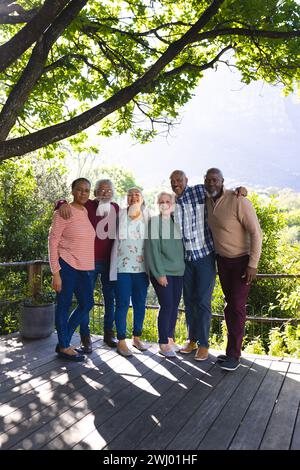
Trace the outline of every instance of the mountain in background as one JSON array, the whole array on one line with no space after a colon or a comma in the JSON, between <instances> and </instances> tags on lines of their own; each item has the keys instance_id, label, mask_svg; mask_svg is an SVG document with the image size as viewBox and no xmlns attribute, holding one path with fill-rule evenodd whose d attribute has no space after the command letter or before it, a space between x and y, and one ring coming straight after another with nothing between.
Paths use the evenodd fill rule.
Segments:
<instances>
[{"instance_id":1,"label":"mountain in background","mask_svg":"<svg viewBox=\"0 0 300 470\"><path fill-rule=\"evenodd\" d=\"M211 128L204 137L204 131L200 132L203 136L204 146L209 149L208 154L200 156L201 150L197 159L196 155L192 167L197 166L196 160L203 169L212 166L216 166L222 169L226 178L248 185L265 188L270 187L282 188L288 187L300 193L300 106L293 97L281 98L278 90L273 88L267 90L261 99L255 95L252 104L236 110L233 102L231 111L225 112L222 117L218 116L214 121L218 131L214 141ZM201 172L198 178L203 178Z\"/></svg>"},{"instance_id":2,"label":"mountain in background","mask_svg":"<svg viewBox=\"0 0 300 470\"><path fill-rule=\"evenodd\" d=\"M185 170L191 184L202 182L205 171L211 167L218 167L224 172L225 182L235 182L252 187L264 188L268 187L283 188L288 187L300 193L300 103L295 94L284 98L281 88L268 85L261 82L254 82L247 86L241 83L239 74L231 71L224 65L219 67L217 72L208 71L200 83L195 95L182 111L180 123L174 127L167 138L158 135L152 143L142 145L134 143L129 136L117 136L108 138L96 137L94 128L94 139L100 150L99 156L95 158L93 165L99 169L103 165L118 165L130 170L145 189L161 186L169 187L169 174L175 169Z\"/></svg>"}]
</instances>

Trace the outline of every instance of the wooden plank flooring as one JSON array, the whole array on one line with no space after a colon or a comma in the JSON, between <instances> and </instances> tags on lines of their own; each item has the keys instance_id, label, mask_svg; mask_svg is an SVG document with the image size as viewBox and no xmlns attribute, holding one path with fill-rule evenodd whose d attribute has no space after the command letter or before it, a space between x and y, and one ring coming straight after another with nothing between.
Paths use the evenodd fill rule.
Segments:
<instances>
[{"instance_id":1,"label":"wooden plank flooring","mask_svg":"<svg viewBox=\"0 0 300 470\"><path fill-rule=\"evenodd\" d=\"M209 450L240 449L247 450L300 449L300 360L295 359L248 355L243 356L241 366L233 373L223 371L216 363L216 356L221 352L212 350L208 361L196 362L192 356L180 356L175 359L167 359L157 354L157 345L152 345L146 353L136 352L132 358L125 359L103 344L101 337L93 336L94 350L85 363L70 363L59 360L54 352L57 339L55 334L43 340L25 341L16 334L0 338L0 449L39 449L172 450Z\"/></svg>"}]
</instances>

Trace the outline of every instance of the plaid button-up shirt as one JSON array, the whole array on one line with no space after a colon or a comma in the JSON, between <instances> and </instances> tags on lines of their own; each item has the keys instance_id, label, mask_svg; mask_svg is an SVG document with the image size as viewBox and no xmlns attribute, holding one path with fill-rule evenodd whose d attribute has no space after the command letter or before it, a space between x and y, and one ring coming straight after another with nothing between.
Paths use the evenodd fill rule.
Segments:
<instances>
[{"instance_id":1,"label":"plaid button-up shirt","mask_svg":"<svg viewBox=\"0 0 300 470\"><path fill-rule=\"evenodd\" d=\"M185 252L185 259L188 261L195 261L208 255L214 251L213 239L208 224L208 217L205 202L206 192L203 184L199 184L191 187L187 186L181 196L176 198L175 219L180 228Z\"/></svg>"}]
</instances>

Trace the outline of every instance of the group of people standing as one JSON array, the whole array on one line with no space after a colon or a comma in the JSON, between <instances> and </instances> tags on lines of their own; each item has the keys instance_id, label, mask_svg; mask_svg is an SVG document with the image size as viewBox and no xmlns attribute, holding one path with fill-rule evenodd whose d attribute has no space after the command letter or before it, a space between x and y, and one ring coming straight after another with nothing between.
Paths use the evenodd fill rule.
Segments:
<instances>
[{"instance_id":1,"label":"group of people standing","mask_svg":"<svg viewBox=\"0 0 300 470\"><path fill-rule=\"evenodd\" d=\"M169 179L173 193L161 192L157 199L159 216L149 217L142 191L138 188L129 189L127 195L127 208L121 209L113 202L114 190L111 180L100 180L96 183L93 200L89 199L91 184L86 178L79 178L72 183L73 202L58 201L49 235L49 256L53 279L53 286L57 293L56 324L58 339L56 351L61 358L77 361L84 361L85 355L93 351L89 327L89 312L93 305L93 291L97 277L101 279L105 307L104 322L104 342L111 347L115 347L122 356L128 357L133 354L126 341L126 319L131 300L133 311L132 347L144 352L148 346L141 340L149 280L153 285L160 307L158 318L159 353L167 357L176 357L176 353L188 354L195 351L194 360L205 361L209 356L209 336L211 317L211 302L217 268L226 302L225 317L228 333L227 353L218 357L218 364L225 370L234 370L239 366L246 315L246 304L251 282L255 277L261 250L262 235L255 211L242 187L235 191L225 190L222 172L214 167L207 171L203 184L189 186L185 173L180 170L173 171ZM174 336L179 304L183 290L188 336L185 346L176 345ZM70 344L73 333L80 326L81 346L77 349ZM74 311L68 315L74 293L78 303ZM114 321L118 338L114 334Z\"/></svg>"}]
</instances>

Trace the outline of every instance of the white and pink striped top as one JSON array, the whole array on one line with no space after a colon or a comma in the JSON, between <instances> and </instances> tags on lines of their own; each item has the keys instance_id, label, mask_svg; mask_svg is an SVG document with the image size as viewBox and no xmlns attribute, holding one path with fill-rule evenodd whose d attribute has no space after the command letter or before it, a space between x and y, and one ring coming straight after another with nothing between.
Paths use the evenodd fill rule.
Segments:
<instances>
[{"instance_id":1,"label":"white and pink striped top","mask_svg":"<svg viewBox=\"0 0 300 470\"><path fill-rule=\"evenodd\" d=\"M61 268L59 264L59 256L67 263L74 268L78 270L86 271L95 269L95 256L94 251L95 231L88 217L88 213L86 209L81 210L71 205L72 216L68 220L64 220L57 211L54 214L49 233L48 243L48 247L50 266L52 273L58 272Z\"/></svg>"}]
</instances>

